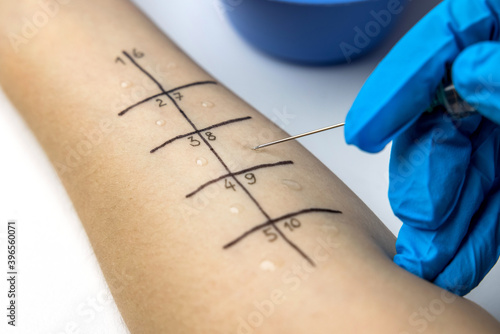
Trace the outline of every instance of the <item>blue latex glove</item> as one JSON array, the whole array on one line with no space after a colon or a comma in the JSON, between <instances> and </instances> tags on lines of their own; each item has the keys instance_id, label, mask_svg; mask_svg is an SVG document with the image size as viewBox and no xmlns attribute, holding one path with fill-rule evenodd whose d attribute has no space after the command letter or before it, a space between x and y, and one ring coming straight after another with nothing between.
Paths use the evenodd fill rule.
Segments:
<instances>
[{"instance_id":1,"label":"blue latex glove","mask_svg":"<svg viewBox=\"0 0 500 334\"><path fill-rule=\"evenodd\" d=\"M389 196L394 213L403 221L396 246L397 254L394 261L403 268L459 295L464 295L476 286L495 264L500 255L500 160L500 75L500 55L499 30L500 0L445 0L432 11L405 36L381 63L366 82L347 116L345 130L346 141L368 152L378 152L394 139L391 157ZM459 94L479 111L478 115L455 121L442 112L422 114L428 108L447 67L452 64L452 80Z\"/></svg>"}]
</instances>

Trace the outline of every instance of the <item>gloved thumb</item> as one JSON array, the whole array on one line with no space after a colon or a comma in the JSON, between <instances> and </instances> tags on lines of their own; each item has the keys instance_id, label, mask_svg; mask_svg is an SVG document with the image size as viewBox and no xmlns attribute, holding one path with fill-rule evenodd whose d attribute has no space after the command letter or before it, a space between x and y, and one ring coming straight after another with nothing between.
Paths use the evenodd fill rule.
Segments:
<instances>
[{"instance_id":1,"label":"gloved thumb","mask_svg":"<svg viewBox=\"0 0 500 334\"><path fill-rule=\"evenodd\" d=\"M500 125L500 42L487 41L475 44L468 47L462 51L453 63L452 72L452 80L459 95L484 116L496 123Z\"/></svg>"}]
</instances>

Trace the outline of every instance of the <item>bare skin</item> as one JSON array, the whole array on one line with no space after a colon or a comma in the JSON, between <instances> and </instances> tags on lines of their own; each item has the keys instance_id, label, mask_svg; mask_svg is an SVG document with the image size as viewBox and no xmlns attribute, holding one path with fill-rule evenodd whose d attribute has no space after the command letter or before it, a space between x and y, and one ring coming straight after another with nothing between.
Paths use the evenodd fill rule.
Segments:
<instances>
[{"instance_id":1,"label":"bare skin","mask_svg":"<svg viewBox=\"0 0 500 334\"><path fill-rule=\"evenodd\" d=\"M486 312L471 302L448 293L410 274L393 264L395 238L365 205L337 178L299 144L293 142L285 149L279 146L256 152L250 149L263 141L281 138L287 135L213 79L189 59L128 2L115 0L97 1L75 0L59 5L59 12L31 38L15 42L9 32L20 32L23 17L32 17L40 8L37 1L3 1L0 5L0 31L8 36L0 44L0 83L33 131L57 170L77 210L122 315L132 333L418 333L499 333L500 324ZM115 289L115 272L127 272L125 288ZM187 197L205 183L219 179ZM130 106L153 96L153 98L128 110ZM189 133L185 136L159 147L170 139ZM196 132L226 121L231 123ZM197 85L169 91L193 83Z\"/></svg>"}]
</instances>

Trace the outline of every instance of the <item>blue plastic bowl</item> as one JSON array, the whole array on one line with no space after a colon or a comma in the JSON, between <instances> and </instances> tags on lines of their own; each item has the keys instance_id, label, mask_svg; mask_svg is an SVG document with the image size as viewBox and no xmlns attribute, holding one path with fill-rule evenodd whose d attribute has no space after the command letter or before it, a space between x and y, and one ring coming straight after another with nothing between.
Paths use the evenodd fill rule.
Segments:
<instances>
[{"instance_id":1,"label":"blue plastic bowl","mask_svg":"<svg viewBox=\"0 0 500 334\"><path fill-rule=\"evenodd\" d=\"M408 0L221 0L223 8L232 24L236 29L246 40L259 49L276 57L291 61L319 65L345 62L349 62L367 53L380 43L390 31L406 4Z\"/></svg>"}]
</instances>

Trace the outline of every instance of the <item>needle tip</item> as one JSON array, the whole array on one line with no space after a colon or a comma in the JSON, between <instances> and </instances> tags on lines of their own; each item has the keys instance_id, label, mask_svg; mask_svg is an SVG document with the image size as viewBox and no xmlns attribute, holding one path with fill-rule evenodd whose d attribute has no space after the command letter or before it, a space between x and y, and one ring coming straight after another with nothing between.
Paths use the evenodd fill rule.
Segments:
<instances>
[{"instance_id":1,"label":"needle tip","mask_svg":"<svg viewBox=\"0 0 500 334\"><path fill-rule=\"evenodd\" d=\"M256 146L252 148L252 150L256 150L260 148L260 146Z\"/></svg>"}]
</instances>

